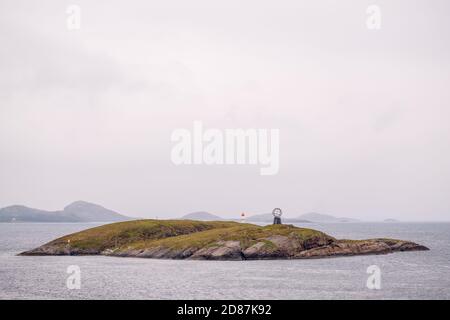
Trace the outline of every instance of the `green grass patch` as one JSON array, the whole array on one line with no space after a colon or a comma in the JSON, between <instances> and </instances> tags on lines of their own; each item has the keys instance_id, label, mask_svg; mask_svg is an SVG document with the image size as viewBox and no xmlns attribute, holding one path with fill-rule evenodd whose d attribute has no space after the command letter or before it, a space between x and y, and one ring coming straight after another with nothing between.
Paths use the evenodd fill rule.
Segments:
<instances>
[{"instance_id":1,"label":"green grass patch","mask_svg":"<svg viewBox=\"0 0 450 320\"><path fill-rule=\"evenodd\" d=\"M70 247L102 251L106 249L142 249L158 247L165 247L173 249L198 248L217 245L218 241L240 241L241 247L246 248L260 241L264 241L268 249L276 249L276 245L270 241L261 239L276 235L294 237L301 241L320 238L329 239L333 238L317 230L295 227L291 225L275 225L261 226L250 224L234 222L224 222L220 221L206 222L187 220L136 220L116 223L100 226L65 236L50 242L51 245L67 245L70 239Z\"/></svg>"}]
</instances>

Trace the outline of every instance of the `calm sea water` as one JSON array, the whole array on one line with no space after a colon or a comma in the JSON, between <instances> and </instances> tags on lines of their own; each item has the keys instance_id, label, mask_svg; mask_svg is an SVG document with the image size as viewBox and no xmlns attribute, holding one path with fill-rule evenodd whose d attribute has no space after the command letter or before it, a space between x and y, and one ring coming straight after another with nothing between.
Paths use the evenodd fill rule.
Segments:
<instances>
[{"instance_id":1,"label":"calm sea water","mask_svg":"<svg viewBox=\"0 0 450 320\"><path fill-rule=\"evenodd\" d=\"M0 299L450 299L450 223L388 223L310 224L306 227L318 229L336 237L358 239L378 237L390 237L414 241L427 246L432 250L424 252L408 252L385 255L362 256L307 260L237 261L181 261L93 256L89 257L66 256L58 257L19 257L16 253L36 247L59 236L95 226L99 224L17 224L0 223ZM67 269L71 265L78 265L81 270L81 290L69 290L66 285ZM366 287L367 269L372 264L381 268L381 290L371 290Z\"/></svg>"}]
</instances>

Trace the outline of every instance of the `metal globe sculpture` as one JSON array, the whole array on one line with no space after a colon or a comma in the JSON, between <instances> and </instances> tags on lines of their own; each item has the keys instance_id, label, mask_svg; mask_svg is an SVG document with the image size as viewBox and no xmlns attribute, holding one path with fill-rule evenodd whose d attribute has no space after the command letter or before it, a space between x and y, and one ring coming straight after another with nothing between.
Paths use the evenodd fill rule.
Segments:
<instances>
[{"instance_id":1,"label":"metal globe sculpture","mask_svg":"<svg viewBox=\"0 0 450 320\"><path fill-rule=\"evenodd\" d=\"M274 217L273 225L274 224L282 224L281 221L282 210L279 208L275 208L274 210L273 208L272 214Z\"/></svg>"}]
</instances>

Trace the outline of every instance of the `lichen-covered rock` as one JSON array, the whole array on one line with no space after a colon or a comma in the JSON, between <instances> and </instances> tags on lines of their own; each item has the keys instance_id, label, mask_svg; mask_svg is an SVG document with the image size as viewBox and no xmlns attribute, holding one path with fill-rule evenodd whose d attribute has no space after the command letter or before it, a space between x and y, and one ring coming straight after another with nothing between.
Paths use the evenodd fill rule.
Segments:
<instances>
[{"instance_id":1,"label":"lichen-covered rock","mask_svg":"<svg viewBox=\"0 0 450 320\"><path fill-rule=\"evenodd\" d=\"M240 241L219 241L215 244L198 250L189 257L189 259L212 260L243 260L242 250L240 245Z\"/></svg>"}]
</instances>

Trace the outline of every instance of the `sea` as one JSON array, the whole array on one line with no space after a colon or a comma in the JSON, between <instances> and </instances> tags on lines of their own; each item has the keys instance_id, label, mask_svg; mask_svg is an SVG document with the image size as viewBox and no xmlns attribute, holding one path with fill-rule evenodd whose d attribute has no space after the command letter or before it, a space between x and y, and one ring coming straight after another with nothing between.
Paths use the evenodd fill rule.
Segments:
<instances>
[{"instance_id":1,"label":"sea","mask_svg":"<svg viewBox=\"0 0 450 320\"><path fill-rule=\"evenodd\" d=\"M205 261L171 260L93 256L17 256L20 252L31 249L64 235L100 225L100 223L0 223L0 299L450 299L450 223L393 223L308 223L300 226L321 230L337 238L358 239L385 237L410 240L429 247L431 251L401 252L391 254L295 260L231 261Z\"/></svg>"}]
</instances>

